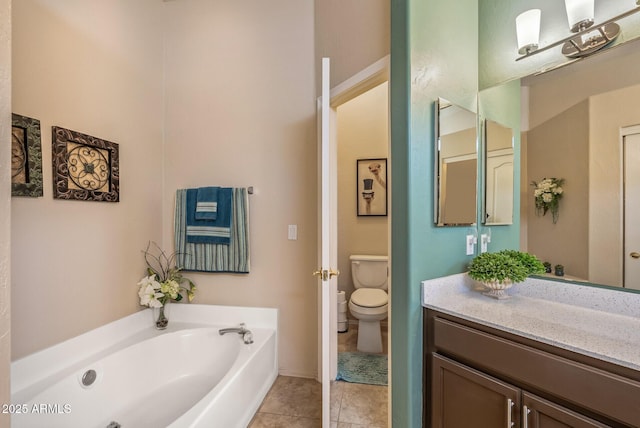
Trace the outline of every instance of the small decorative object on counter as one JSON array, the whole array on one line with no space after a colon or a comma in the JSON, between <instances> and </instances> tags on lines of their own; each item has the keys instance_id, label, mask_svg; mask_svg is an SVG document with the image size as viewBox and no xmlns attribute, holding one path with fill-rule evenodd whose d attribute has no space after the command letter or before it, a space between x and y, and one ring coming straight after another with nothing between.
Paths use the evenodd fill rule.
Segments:
<instances>
[{"instance_id":1,"label":"small decorative object on counter","mask_svg":"<svg viewBox=\"0 0 640 428\"><path fill-rule=\"evenodd\" d=\"M550 262L547 261L543 262L543 263L545 270L546 273L551 273L552 271L552 266Z\"/></svg>"},{"instance_id":2,"label":"small decorative object on counter","mask_svg":"<svg viewBox=\"0 0 640 428\"><path fill-rule=\"evenodd\" d=\"M554 266L555 271L554 272L556 276L564 276L564 266L560 264L558 264Z\"/></svg>"},{"instance_id":3,"label":"small decorative object on counter","mask_svg":"<svg viewBox=\"0 0 640 428\"><path fill-rule=\"evenodd\" d=\"M523 282L529 275L543 273L545 269L544 265L534 256L530 254L514 250L503 250L495 253L484 253L474 258L469 266L468 274L473 279L483 284L487 291L482 294L498 299L505 299L510 297L505 290L511 287L515 283Z\"/></svg>"},{"instance_id":4,"label":"small decorative object on counter","mask_svg":"<svg viewBox=\"0 0 640 428\"><path fill-rule=\"evenodd\" d=\"M545 178L539 182L532 181L531 185L535 187L534 191L536 214L539 215L545 216L548 210L552 212L552 220L554 224L557 222L559 214L559 202L563 195L563 191L562 184L564 183L564 179L560 179L551 177L553 178Z\"/></svg>"},{"instance_id":5,"label":"small decorative object on counter","mask_svg":"<svg viewBox=\"0 0 640 428\"><path fill-rule=\"evenodd\" d=\"M182 276L180 269L175 266L175 253L168 256L157 244L153 243L153 252L151 249L151 241L144 252L148 276L142 278L138 284L139 288L140 305L152 308L153 317L156 328L162 330L167 328L169 320L167 311L169 302L174 301L180 301L184 298L181 293L185 292L190 303L194 299L196 289L195 284L189 279ZM188 287L182 286L183 283L187 283Z\"/></svg>"}]
</instances>

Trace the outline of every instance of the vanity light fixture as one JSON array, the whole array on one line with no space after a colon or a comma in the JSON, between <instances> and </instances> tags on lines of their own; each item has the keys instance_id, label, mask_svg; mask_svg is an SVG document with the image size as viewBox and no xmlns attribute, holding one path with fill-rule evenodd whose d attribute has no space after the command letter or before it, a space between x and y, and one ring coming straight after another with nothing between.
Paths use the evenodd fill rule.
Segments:
<instances>
[{"instance_id":1,"label":"vanity light fixture","mask_svg":"<svg viewBox=\"0 0 640 428\"><path fill-rule=\"evenodd\" d=\"M521 45L518 19L523 15L532 11L525 12L516 18L518 41L518 52L522 55L515 60L518 61L560 45L562 45L562 54L570 58L579 58L593 54L613 41L620 34L620 26L615 22L640 11L640 0L636 0L637 7L594 26L594 0L564 0L570 29L575 34L539 49L524 49L527 47Z\"/></svg>"},{"instance_id":2,"label":"vanity light fixture","mask_svg":"<svg viewBox=\"0 0 640 428\"><path fill-rule=\"evenodd\" d=\"M567 13L570 30L575 33L583 30L593 25L594 21L594 0L565 0L565 6Z\"/></svg>"},{"instance_id":3,"label":"vanity light fixture","mask_svg":"<svg viewBox=\"0 0 640 428\"><path fill-rule=\"evenodd\" d=\"M519 54L528 54L538 49L539 37L540 30L541 10L539 9L532 9L522 13L516 17L516 26L518 46L518 50Z\"/></svg>"}]
</instances>

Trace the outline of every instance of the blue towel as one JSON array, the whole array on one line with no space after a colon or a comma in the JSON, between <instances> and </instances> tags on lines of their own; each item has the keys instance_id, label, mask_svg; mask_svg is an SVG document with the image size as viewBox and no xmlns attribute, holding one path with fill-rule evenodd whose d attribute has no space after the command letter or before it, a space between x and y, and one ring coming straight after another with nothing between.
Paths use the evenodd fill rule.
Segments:
<instances>
[{"instance_id":1,"label":"blue towel","mask_svg":"<svg viewBox=\"0 0 640 428\"><path fill-rule=\"evenodd\" d=\"M195 218L197 220L216 220L217 214L217 203L219 187L205 187L197 189L197 194Z\"/></svg>"},{"instance_id":2,"label":"blue towel","mask_svg":"<svg viewBox=\"0 0 640 428\"><path fill-rule=\"evenodd\" d=\"M192 243L221 244L229 245L231 234L232 194L232 188L220 188L218 191L218 206L216 220L199 220L195 219L197 194L197 189L187 189L186 222L186 234L187 242Z\"/></svg>"},{"instance_id":3,"label":"blue towel","mask_svg":"<svg viewBox=\"0 0 640 428\"><path fill-rule=\"evenodd\" d=\"M232 200L231 241L229 245L218 244L188 243L186 234L187 212L187 190L182 189L176 191L175 224L175 238L176 266L188 271L217 272L249 273L250 267L249 222L249 205L247 189L243 188L234 188L232 192Z\"/></svg>"}]
</instances>

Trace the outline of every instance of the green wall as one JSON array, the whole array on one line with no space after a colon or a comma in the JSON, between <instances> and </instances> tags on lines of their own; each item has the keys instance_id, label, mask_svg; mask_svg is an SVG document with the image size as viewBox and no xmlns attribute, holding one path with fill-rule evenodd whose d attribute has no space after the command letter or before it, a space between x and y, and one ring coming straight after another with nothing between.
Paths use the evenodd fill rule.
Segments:
<instances>
[{"instance_id":1,"label":"green wall","mask_svg":"<svg viewBox=\"0 0 640 428\"><path fill-rule=\"evenodd\" d=\"M460 0L453 2L433 0L392 0L391 84L392 184L392 310L391 314L392 336L392 426L397 427L420 427L422 422L422 312L420 291L421 281L464 271L471 257L465 255L465 227L436 228L433 221L433 188L434 102L439 96L476 112L478 56L477 43L478 27L477 0ZM442 22L450 22L456 25L444 26Z\"/></svg>"}]
</instances>

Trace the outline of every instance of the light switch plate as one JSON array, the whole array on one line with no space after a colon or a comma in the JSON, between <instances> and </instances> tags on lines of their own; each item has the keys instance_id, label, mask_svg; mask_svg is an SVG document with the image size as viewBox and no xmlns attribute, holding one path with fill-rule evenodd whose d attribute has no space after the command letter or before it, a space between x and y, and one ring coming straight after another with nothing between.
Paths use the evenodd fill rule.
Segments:
<instances>
[{"instance_id":1,"label":"light switch plate","mask_svg":"<svg viewBox=\"0 0 640 428\"><path fill-rule=\"evenodd\" d=\"M288 239L291 240L297 240L297 225L288 225Z\"/></svg>"}]
</instances>

